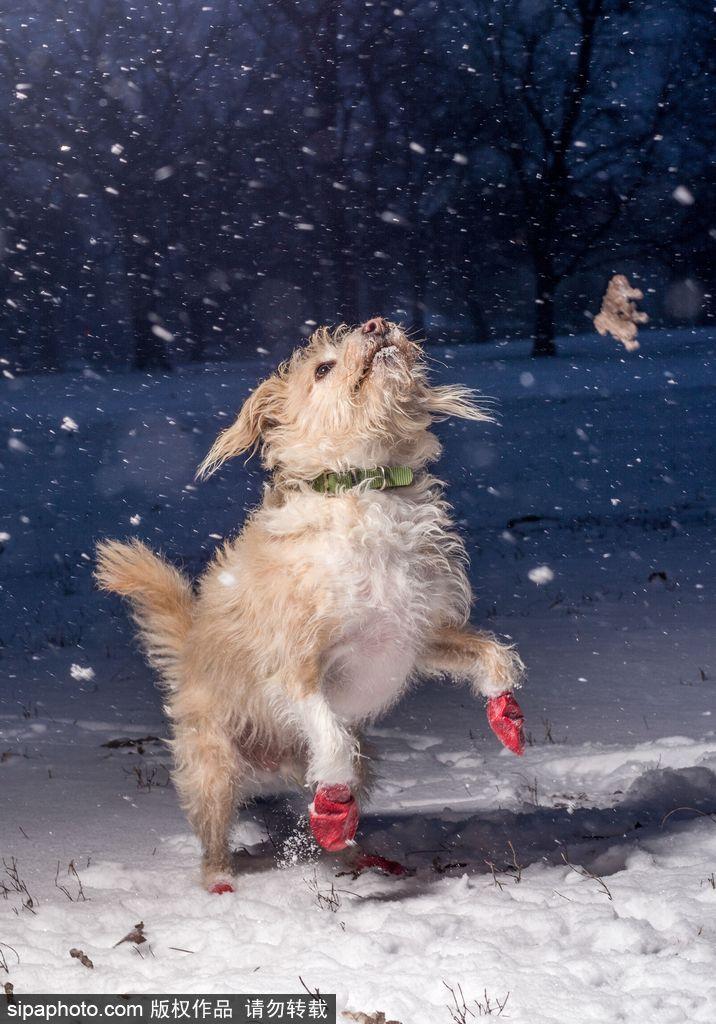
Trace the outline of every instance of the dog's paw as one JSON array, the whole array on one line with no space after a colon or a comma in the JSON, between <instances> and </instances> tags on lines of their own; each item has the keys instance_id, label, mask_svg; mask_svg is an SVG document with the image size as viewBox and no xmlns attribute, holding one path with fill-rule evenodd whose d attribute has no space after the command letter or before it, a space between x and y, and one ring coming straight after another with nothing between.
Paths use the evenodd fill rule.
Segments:
<instances>
[{"instance_id":1,"label":"dog's paw","mask_svg":"<svg viewBox=\"0 0 716 1024\"><path fill-rule=\"evenodd\" d=\"M488 721L493 731L504 746L516 754L521 756L524 752L525 743L524 732L524 718L522 710L512 693L506 692L489 699L487 705L487 713Z\"/></svg>"},{"instance_id":2,"label":"dog's paw","mask_svg":"<svg viewBox=\"0 0 716 1024\"><path fill-rule=\"evenodd\" d=\"M358 805L349 787L344 784L320 786L315 795L313 803L309 807L309 824L314 837L320 846L329 852L336 852L342 850L354 839L357 829L359 817Z\"/></svg>"},{"instance_id":3,"label":"dog's paw","mask_svg":"<svg viewBox=\"0 0 716 1024\"><path fill-rule=\"evenodd\" d=\"M488 698L497 698L519 686L525 674L525 666L516 649L493 638L489 638L483 643L481 656L476 672L479 690Z\"/></svg>"},{"instance_id":4,"label":"dog's paw","mask_svg":"<svg viewBox=\"0 0 716 1024\"><path fill-rule=\"evenodd\" d=\"M350 875L355 879L368 870L377 870L384 874L399 877L410 877L416 873L414 869L394 860L375 854L369 854L361 851L350 863L349 870L340 873L336 876Z\"/></svg>"},{"instance_id":5,"label":"dog's paw","mask_svg":"<svg viewBox=\"0 0 716 1024\"><path fill-rule=\"evenodd\" d=\"M235 889L231 883L225 880L218 880L209 887L209 893L216 894L234 893Z\"/></svg>"}]
</instances>

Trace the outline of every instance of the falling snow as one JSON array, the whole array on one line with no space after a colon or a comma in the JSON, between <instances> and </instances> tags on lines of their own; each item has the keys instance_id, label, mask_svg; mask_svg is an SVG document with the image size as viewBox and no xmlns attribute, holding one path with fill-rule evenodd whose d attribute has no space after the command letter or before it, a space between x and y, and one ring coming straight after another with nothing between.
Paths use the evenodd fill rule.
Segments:
<instances>
[{"instance_id":1,"label":"falling snow","mask_svg":"<svg viewBox=\"0 0 716 1024\"><path fill-rule=\"evenodd\" d=\"M73 679L77 681L92 681L95 677L95 672L93 668L89 667L84 667L74 663L70 667L70 674Z\"/></svg>"},{"instance_id":2,"label":"falling snow","mask_svg":"<svg viewBox=\"0 0 716 1024\"><path fill-rule=\"evenodd\" d=\"M534 583L539 586L543 585L550 582L554 579L554 572L548 565L541 565L528 570L528 578Z\"/></svg>"}]
</instances>

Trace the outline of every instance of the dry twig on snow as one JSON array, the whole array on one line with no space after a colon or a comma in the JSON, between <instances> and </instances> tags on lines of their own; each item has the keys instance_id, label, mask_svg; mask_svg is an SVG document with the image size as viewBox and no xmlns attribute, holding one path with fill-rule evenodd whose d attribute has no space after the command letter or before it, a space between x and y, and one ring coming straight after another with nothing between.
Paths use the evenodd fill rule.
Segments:
<instances>
[{"instance_id":1,"label":"dry twig on snow","mask_svg":"<svg viewBox=\"0 0 716 1024\"><path fill-rule=\"evenodd\" d=\"M5 874L8 880L0 879L0 895L6 900L10 894L14 893L20 896L23 909L29 910L32 914L36 914L36 902L30 894L25 882L20 876L16 859L11 856L9 862L3 858L2 862L5 870Z\"/></svg>"},{"instance_id":2,"label":"dry twig on snow","mask_svg":"<svg viewBox=\"0 0 716 1024\"><path fill-rule=\"evenodd\" d=\"M74 860L70 860L66 874L72 877L76 880L78 888L77 894L73 896L67 887L59 881L60 867L60 863L58 860L55 881L55 885L71 902L78 901L87 901L82 882L75 866Z\"/></svg>"},{"instance_id":3,"label":"dry twig on snow","mask_svg":"<svg viewBox=\"0 0 716 1024\"><path fill-rule=\"evenodd\" d=\"M443 980L443 984L450 993L454 1004L446 1006L454 1024L469 1024L469 1020L479 1017L495 1015L501 1017L509 998L509 991L502 1001L489 997L485 989L483 995L483 1001L475 999L470 1007L466 1002L461 985L456 985L457 991Z\"/></svg>"},{"instance_id":4,"label":"dry twig on snow","mask_svg":"<svg viewBox=\"0 0 716 1024\"><path fill-rule=\"evenodd\" d=\"M597 882L600 887L603 894L607 896L610 901L614 900L611 892L602 878L582 866L575 867L571 862L566 851L562 849L561 856L566 866L575 873L583 877Z\"/></svg>"},{"instance_id":5,"label":"dry twig on snow","mask_svg":"<svg viewBox=\"0 0 716 1024\"><path fill-rule=\"evenodd\" d=\"M129 942L138 945L146 942L146 937L144 934L144 922L141 921L134 925L134 928L115 944L113 948L125 942Z\"/></svg>"},{"instance_id":6,"label":"dry twig on snow","mask_svg":"<svg viewBox=\"0 0 716 1024\"><path fill-rule=\"evenodd\" d=\"M0 942L0 970L4 970L9 975L9 966L6 954L4 953L4 949L10 950L15 957L18 965L20 964L20 959L19 955L14 947L6 943Z\"/></svg>"}]
</instances>

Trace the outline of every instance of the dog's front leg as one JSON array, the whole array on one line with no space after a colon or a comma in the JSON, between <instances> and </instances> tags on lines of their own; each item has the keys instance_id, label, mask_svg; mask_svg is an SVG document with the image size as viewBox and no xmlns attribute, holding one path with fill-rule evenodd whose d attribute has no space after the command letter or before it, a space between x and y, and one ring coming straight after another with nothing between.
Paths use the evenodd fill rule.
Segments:
<instances>
[{"instance_id":1,"label":"dog's front leg","mask_svg":"<svg viewBox=\"0 0 716 1024\"><path fill-rule=\"evenodd\" d=\"M323 694L319 691L295 701L296 720L307 745L308 754L307 781L311 785L342 784L353 786L358 782L357 766L358 748L356 739L340 722Z\"/></svg>"},{"instance_id":2,"label":"dog's front leg","mask_svg":"<svg viewBox=\"0 0 716 1024\"><path fill-rule=\"evenodd\" d=\"M511 692L519 685L524 673L524 665L515 648L502 643L489 633L479 631L469 627L441 627L435 632L422 652L418 668L428 674L445 675L468 680L474 693L488 698L487 712L489 724L502 743L515 753L520 754L524 751L523 718L521 709Z\"/></svg>"},{"instance_id":3,"label":"dog's front leg","mask_svg":"<svg viewBox=\"0 0 716 1024\"><path fill-rule=\"evenodd\" d=\"M359 750L357 740L339 721L320 689L295 701L295 719L307 745L308 759L306 779L309 784L316 787L315 797L309 808L309 820L314 837L322 847L332 852L344 849L354 838L358 823L358 807L354 793L359 784L358 760Z\"/></svg>"}]
</instances>

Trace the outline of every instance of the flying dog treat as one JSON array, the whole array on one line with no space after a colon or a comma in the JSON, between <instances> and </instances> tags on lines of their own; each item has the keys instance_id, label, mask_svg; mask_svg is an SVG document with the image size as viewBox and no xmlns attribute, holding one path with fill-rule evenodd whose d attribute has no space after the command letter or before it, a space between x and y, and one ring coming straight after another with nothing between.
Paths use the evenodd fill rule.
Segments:
<instances>
[{"instance_id":1,"label":"flying dog treat","mask_svg":"<svg viewBox=\"0 0 716 1024\"><path fill-rule=\"evenodd\" d=\"M594 325L600 335L610 334L616 340L621 342L627 351L634 351L640 347L637 339L638 325L648 323L648 314L637 310L636 303L643 299L643 292L639 289L631 286L626 276L619 274L612 277L602 302L601 312L594 318Z\"/></svg>"}]
</instances>

